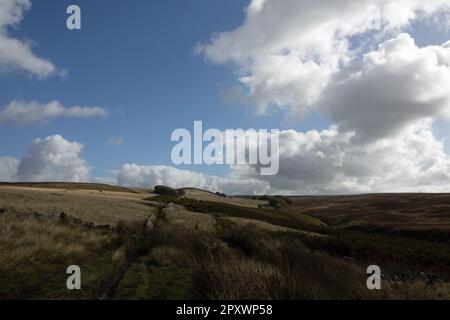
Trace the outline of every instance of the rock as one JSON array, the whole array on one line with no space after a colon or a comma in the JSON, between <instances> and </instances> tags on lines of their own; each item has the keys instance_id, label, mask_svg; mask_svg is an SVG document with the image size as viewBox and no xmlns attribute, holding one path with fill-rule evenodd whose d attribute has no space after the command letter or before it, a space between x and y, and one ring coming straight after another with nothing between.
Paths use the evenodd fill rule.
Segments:
<instances>
[{"instance_id":1,"label":"rock","mask_svg":"<svg viewBox=\"0 0 450 320\"><path fill-rule=\"evenodd\" d=\"M148 220L146 225L145 228L145 233L147 234L151 232L154 228L154 222L150 220Z\"/></svg>"},{"instance_id":2,"label":"rock","mask_svg":"<svg viewBox=\"0 0 450 320\"><path fill-rule=\"evenodd\" d=\"M343 256L343 259L348 261L351 262L356 262L356 259L346 256Z\"/></svg>"},{"instance_id":3,"label":"rock","mask_svg":"<svg viewBox=\"0 0 450 320\"><path fill-rule=\"evenodd\" d=\"M95 228L94 229L98 230L111 231L111 227L108 225L97 225L93 227Z\"/></svg>"},{"instance_id":4,"label":"rock","mask_svg":"<svg viewBox=\"0 0 450 320\"><path fill-rule=\"evenodd\" d=\"M37 212L33 212L32 215L34 218L40 218L42 215L41 214Z\"/></svg>"},{"instance_id":5,"label":"rock","mask_svg":"<svg viewBox=\"0 0 450 320\"><path fill-rule=\"evenodd\" d=\"M217 192L215 194L220 197L226 197L226 194L225 193Z\"/></svg>"},{"instance_id":6,"label":"rock","mask_svg":"<svg viewBox=\"0 0 450 320\"><path fill-rule=\"evenodd\" d=\"M154 187L154 193L160 195L164 196L168 196L179 197L184 195L185 194L184 190L178 190L165 186L164 186L159 185Z\"/></svg>"},{"instance_id":7,"label":"rock","mask_svg":"<svg viewBox=\"0 0 450 320\"><path fill-rule=\"evenodd\" d=\"M152 212L149 216L146 223L144 231L147 234L151 232L154 229L156 221L157 221L157 212Z\"/></svg>"}]
</instances>

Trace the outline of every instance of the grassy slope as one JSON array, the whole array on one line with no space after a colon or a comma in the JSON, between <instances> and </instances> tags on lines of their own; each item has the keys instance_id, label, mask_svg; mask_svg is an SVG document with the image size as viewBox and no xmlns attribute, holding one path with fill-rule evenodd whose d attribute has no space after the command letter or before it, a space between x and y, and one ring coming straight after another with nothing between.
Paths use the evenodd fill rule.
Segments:
<instances>
[{"instance_id":1,"label":"grassy slope","mask_svg":"<svg viewBox=\"0 0 450 320\"><path fill-rule=\"evenodd\" d=\"M105 184L85 183L76 183L54 182L50 182L28 183L8 183L0 182L0 186L22 187L33 188L63 189L64 190L86 190L107 191L120 192L139 193L138 189L126 188L127 187L114 186Z\"/></svg>"},{"instance_id":2,"label":"grassy slope","mask_svg":"<svg viewBox=\"0 0 450 320\"><path fill-rule=\"evenodd\" d=\"M3 187L0 187L0 209L5 209L12 212L23 213L32 213L36 212L46 215L58 216L62 212L86 221L92 222L98 224L116 224L120 219L133 220L144 219L148 214L148 203L142 200L146 195L140 194L119 192L80 190L68 190L37 188Z\"/></svg>"},{"instance_id":3,"label":"grassy slope","mask_svg":"<svg viewBox=\"0 0 450 320\"><path fill-rule=\"evenodd\" d=\"M99 298L121 267L129 264L111 297L121 299L180 299L185 298L220 299L319 299L335 298L360 299L383 298L450 298L450 248L444 244L387 235L378 232L362 233L340 228L328 227L318 219L304 214L331 207L330 199L313 199L315 204L302 199L304 206L278 210L237 206L224 203L155 197L147 200L147 204L165 200L173 201L198 214L197 218L204 214L212 228L202 228L201 221L193 223L193 215L181 211L175 215L172 211L181 207L160 205L151 232L147 233L143 227L146 223L145 214L138 213L140 218L120 222L122 232L96 230L83 225L66 224L54 216L37 216L9 208L0 215L0 273L1 283L0 298ZM379 264L386 276L382 293L370 293L365 287L365 268L370 264ZM83 272L83 290L72 292L65 290L65 268L71 264L81 265ZM253 223L237 223L232 217L252 219L290 228L270 230ZM62 206L66 201L55 204L56 195L34 198L41 207L61 211L51 206ZM110 209L101 213L110 216L111 223L120 219L117 215L128 217L129 213L112 210L117 204L127 200L119 197ZM348 198L333 199L335 207L351 209ZM85 198L69 194L72 201L80 201L80 206L87 208ZM294 230L320 230L320 236ZM367 203L368 198L359 198L356 204ZM149 212L157 209L143 206ZM92 215L83 215L88 222ZM24 201L19 196L17 206ZM329 219L330 224L337 220Z\"/></svg>"},{"instance_id":4,"label":"grassy slope","mask_svg":"<svg viewBox=\"0 0 450 320\"><path fill-rule=\"evenodd\" d=\"M115 262L111 259L115 250L114 235L74 225L66 224L53 217L11 213L7 212L0 215L0 277L1 281L0 294L0 299L34 299L38 298L67 299L90 299L95 298L106 280L115 272ZM73 264L82 266L82 280L83 291L69 291L66 287L66 270L68 266Z\"/></svg>"},{"instance_id":5,"label":"grassy slope","mask_svg":"<svg viewBox=\"0 0 450 320\"><path fill-rule=\"evenodd\" d=\"M381 233L411 237L420 240L426 239L434 241L445 242L450 241L450 194L375 194L369 195L314 197L291 197L292 203L286 210L295 213L303 213L317 218L332 226L370 233Z\"/></svg>"},{"instance_id":6,"label":"grassy slope","mask_svg":"<svg viewBox=\"0 0 450 320\"><path fill-rule=\"evenodd\" d=\"M204 213L222 215L226 216L259 220L270 223L275 225L297 229L301 229L307 227L319 227L324 225L319 219L298 213L293 213L281 210L267 209L246 207L238 206L227 203L221 203L209 201L201 201L184 198L179 199L175 199L171 197L157 197L150 200L159 201L173 202L184 207L190 211Z\"/></svg>"}]
</instances>

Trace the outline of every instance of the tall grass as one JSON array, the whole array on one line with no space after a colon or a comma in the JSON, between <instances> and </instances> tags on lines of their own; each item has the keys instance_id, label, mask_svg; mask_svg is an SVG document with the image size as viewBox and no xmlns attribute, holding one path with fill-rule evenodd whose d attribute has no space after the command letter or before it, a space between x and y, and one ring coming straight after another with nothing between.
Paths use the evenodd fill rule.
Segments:
<instances>
[{"instance_id":1,"label":"tall grass","mask_svg":"<svg viewBox=\"0 0 450 320\"><path fill-rule=\"evenodd\" d=\"M112 238L107 234L72 225L61 223L57 218L30 214L17 214L6 212L0 216L0 299L61 298L95 298L104 281L108 278L110 273L114 272L115 264L112 260L114 247ZM83 271L83 283L84 289L76 292L67 290L66 285L67 276L66 271L67 267L74 264L80 266Z\"/></svg>"},{"instance_id":2,"label":"tall grass","mask_svg":"<svg viewBox=\"0 0 450 320\"><path fill-rule=\"evenodd\" d=\"M251 225L243 227L234 227L221 234L219 239L201 231L189 232L171 227L153 234L155 247L152 251L153 263L160 265L172 265L193 270L194 280L192 296L201 299L339 299L343 298L358 299L375 297L365 288L366 275L363 270L348 263L325 254L312 253L299 241L260 231Z\"/></svg>"},{"instance_id":3,"label":"tall grass","mask_svg":"<svg viewBox=\"0 0 450 320\"><path fill-rule=\"evenodd\" d=\"M320 226L321 234L298 229L304 223L276 210L242 209L203 202L186 202L195 210L207 213L211 228L192 227L193 214L182 211L172 220L170 212L179 207L163 208L156 213L147 208L145 217L138 219L119 219L114 229L102 231L87 227L83 224L70 223L53 215L46 216L29 213L18 213L8 210L0 215L0 299L31 298L98 298L123 267L123 276L111 292L111 297L126 299L264 299L450 299L450 286L445 276L450 264L450 249L441 244L381 235L370 235ZM383 271L392 272L399 270L439 272L440 280L429 284L420 279L396 280L385 277L382 291L369 291L366 287L366 266L373 263L383 263ZM67 265L78 264L82 269L82 291L69 292L65 287ZM242 216L249 218L247 214L252 218L284 224L294 221L294 228L266 229L257 224L237 222L231 217ZM156 217L149 230L149 216ZM307 224L307 230L315 227Z\"/></svg>"},{"instance_id":4,"label":"tall grass","mask_svg":"<svg viewBox=\"0 0 450 320\"><path fill-rule=\"evenodd\" d=\"M225 225L221 224L218 234L214 235L198 230L188 231L178 226L169 226L156 230L152 235L153 248L149 256L150 264L154 266L174 266L178 268L192 270L193 280L190 296L199 299L357 299L447 299L450 295L450 284L443 282L438 282L431 285L417 280L396 282L384 279L382 291L369 291L366 286L367 275L365 262L360 264L344 259L342 255L335 253L331 254L326 250L312 249L311 242L305 241L304 235L286 232L270 232L262 230L251 224L240 226L230 223Z\"/></svg>"}]
</instances>

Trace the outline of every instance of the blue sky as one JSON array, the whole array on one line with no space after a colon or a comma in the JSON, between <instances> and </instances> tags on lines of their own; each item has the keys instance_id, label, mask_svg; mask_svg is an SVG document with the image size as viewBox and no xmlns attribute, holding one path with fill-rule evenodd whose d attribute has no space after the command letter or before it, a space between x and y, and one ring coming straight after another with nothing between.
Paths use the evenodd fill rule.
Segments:
<instances>
[{"instance_id":1,"label":"blue sky","mask_svg":"<svg viewBox=\"0 0 450 320\"><path fill-rule=\"evenodd\" d=\"M21 39L32 39L37 44L33 49L35 55L49 59L60 69L66 69L68 73L64 79L53 77L40 80L20 72L0 77L1 96L0 105L5 106L13 99L46 103L53 100L57 100L68 106L76 105L99 106L109 110L112 114L106 119L62 119L44 124L34 124L27 126L0 126L0 154L22 158L28 144L35 138L59 134L70 140L79 141L85 145L83 156L94 170L91 174L100 176L129 162L144 164L171 164L170 152L173 145L170 141L170 133L177 128L192 128L194 120L203 120L205 126L222 129L231 128L280 128L287 125L278 117L256 117L224 102L221 93L234 85L234 79L230 68L214 66L205 62L203 58L193 53L198 42L207 42L213 33L238 27L244 18L244 8L249 1L196 0L180 1L130 1L82 0L75 2L82 8L82 31L70 31L65 27L66 9L73 1L52 0L48 1L34 1L19 28L11 31L11 35ZM108 139L122 136L124 144L119 146L108 144ZM204 167L203 170L218 173L225 172L225 167ZM318 123L298 125L300 129L316 127Z\"/></svg>"},{"instance_id":2,"label":"blue sky","mask_svg":"<svg viewBox=\"0 0 450 320\"><path fill-rule=\"evenodd\" d=\"M57 133L71 140L82 141L85 146L83 155L99 176L107 170L117 168L126 162L165 164L170 161L170 133L174 128L192 126L192 121L201 117L210 119L212 125L219 125L217 119L231 121L239 119L232 110L224 108L218 93L221 87L226 87L232 79L226 71L219 68L211 68L204 64L201 58L193 56L193 48L198 41L207 39L211 33L222 27L231 28L242 20L242 4L218 1L77 1L82 9L82 31L68 31L65 26L66 8L72 1L53 1L35 1L31 10L26 15L20 29L14 32L18 37L34 39L39 45L33 49L38 56L47 57L60 68L68 69L68 76L62 81L57 77L38 81L22 74L8 75L1 79L2 94L0 98L1 105L5 105L12 99L36 100L42 103L57 99L67 105L96 105L109 109L112 115L106 119L78 120L70 119L24 127L0 127L1 153L19 157L23 155L27 144L37 137L44 137ZM112 137L123 137L124 143L121 147L109 145L107 141ZM15 136L14 141L7 138L11 135Z\"/></svg>"},{"instance_id":3,"label":"blue sky","mask_svg":"<svg viewBox=\"0 0 450 320\"><path fill-rule=\"evenodd\" d=\"M100 107L109 111L108 117L71 118L59 117L50 121L18 125L0 124L0 178L4 156L22 160L34 139L57 135L84 144L83 152L73 159L77 164L80 156L91 169L89 177L103 177L127 164L173 166L170 157L172 146L169 135L177 128L191 129L195 120L202 120L206 128L254 128L294 130L286 134L284 162L277 180L263 179L262 183L273 190L299 192L304 184L316 186L311 192L372 191L380 191L391 186L391 174L378 178L378 167L393 160L375 158L382 151L374 152L372 146L341 145L347 130L361 136L368 134L372 119L383 113L385 118L378 125L387 136L370 136L371 142L389 138L392 145L401 137L407 146L427 135L431 138L411 154L426 154L426 159L404 159L404 153L394 155L420 177L400 184L408 188L419 187L425 179L417 169L423 167L423 163L439 163L432 180L447 174L449 145L442 146L438 140L449 137L448 120L440 114L448 107L435 101L443 101L442 88L445 84L436 82L436 87L427 87L427 83L410 82L401 76L406 72L419 79L442 76L439 70L450 69L443 61L436 69L413 69L407 62L409 53L416 55L417 63L429 63L433 48L420 49L430 45L440 46L450 38L445 30L447 22L431 23L450 7L449 0L439 0L431 4L407 0L402 8L391 6L395 1L364 0L368 4L387 7L375 12L389 25L388 30L371 29L365 8L347 0L343 0L339 8L334 1L313 3L304 0L279 2L272 0L169 0L165 1L79 0L34 1L15 28L6 23L7 37L30 44L34 56L53 62L58 70L68 72L64 77L53 75L40 79L31 72L17 68L12 72L0 72L0 111L14 101L46 103L57 100L65 107L79 106ZM358 62L363 54L388 55L377 46L387 44L392 38L400 56L398 74L385 74L385 80L399 78L399 91L388 87L379 92L376 85L360 102L353 88L338 87L331 81L324 91L322 85L334 77L344 77L364 65L333 66L334 59L346 60L347 56ZM236 106L225 101L223 94L236 86L247 90L251 89L249 107ZM71 4L80 5L82 12L82 31L69 31L66 27L66 8ZM225 166L185 166L181 168L224 177L228 176L229 168ZM341 52L330 43L344 45L348 41L361 53L351 57L352 51ZM357 167L373 161L376 168L372 176L357 174L365 170ZM436 95L425 101L413 93L434 90ZM337 125L335 142L328 142L330 133L324 132L331 125ZM340 32L347 27L355 29L365 29L356 37ZM334 161L336 154L347 154L348 165ZM303 181L308 172L317 172L331 175L314 176L311 181ZM373 85L368 77L354 87ZM302 121L295 121L297 115L302 114L306 105L308 111ZM265 115L256 117L254 108L256 103ZM244 85L240 78L242 74L249 75L250 82ZM346 181L331 187L322 187L330 181ZM197 44L206 44L201 53L194 54ZM123 138L123 145L113 145L109 140ZM242 180L260 178L240 172ZM418 101L422 104L419 110L407 109ZM306 132L313 129L318 131L315 137L305 136ZM434 119L435 125L419 123L423 119ZM320 104L325 101L335 109L330 110ZM409 124L419 128L411 135ZM6 3L19 3L19 0L0 0ZM311 10L321 13L309 19ZM0 49L0 68L4 58ZM410 33L409 37L399 36L403 32ZM411 17L403 22L397 17ZM311 74L308 69L312 64L315 69ZM401 176L409 176L404 172L396 171ZM351 94L340 96L347 89ZM0 29L5 24L0 18ZM383 97L394 96L392 101ZM315 66L318 56L321 63ZM372 153L370 159L363 158Z\"/></svg>"}]
</instances>

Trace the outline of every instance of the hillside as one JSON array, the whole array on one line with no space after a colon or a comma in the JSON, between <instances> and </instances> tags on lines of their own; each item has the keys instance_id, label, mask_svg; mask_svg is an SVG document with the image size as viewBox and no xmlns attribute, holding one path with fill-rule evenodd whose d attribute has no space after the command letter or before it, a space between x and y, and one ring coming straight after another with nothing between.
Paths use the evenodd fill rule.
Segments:
<instances>
[{"instance_id":1,"label":"hillside","mask_svg":"<svg viewBox=\"0 0 450 320\"><path fill-rule=\"evenodd\" d=\"M419 239L426 239L444 242L450 241L450 194L374 194L370 195L311 197L291 197L292 203L287 210L296 213L301 213L315 217L334 227L365 231L407 236Z\"/></svg>"},{"instance_id":2,"label":"hillside","mask_svg":"<svg viewBox=\"0 0 450 320\"><path fill-rule=\"evenodd\" d=\"M149 190L134 188L128 188L119 186L115 186L106 184L86 183L77 183L55 182L47 182L25 183L10 183L0 182L0 186L12 187L29 188L42 188L49 189L72 190L82 190L105 191L117 192L140 193L144 193Z\"/></svg>"},{"instance_id":3,"label":"hillside","mask_svg":"<svg viewBox=\"0 0 450 320\"><path fill-rule=\"evenodd\" d=\"M0 276L0 298L7 299L322 299L450 299L450 250L445 233L449 220L445 207L450 201L449 195L368 195L341 197L293 197L278 209L270 208L266 200L224 196L189 188L179 197L157 195L145 190L90 184L4 184L0 186ZM376 263L383 269L383 290L376 292L366 289L366 267ZM65 287L67 265L80 265L83 276L83 291L68 291Z\"/></svg>"}]
</instances>

